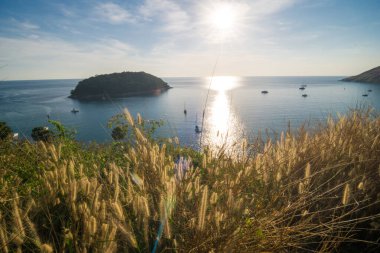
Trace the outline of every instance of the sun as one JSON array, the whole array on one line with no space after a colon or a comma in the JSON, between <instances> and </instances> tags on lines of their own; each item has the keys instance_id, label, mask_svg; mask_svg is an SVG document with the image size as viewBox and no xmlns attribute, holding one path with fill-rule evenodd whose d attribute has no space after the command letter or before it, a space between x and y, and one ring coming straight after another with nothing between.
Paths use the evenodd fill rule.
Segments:
<instances>
[{"instance_id":1,"label":"sun","mask_svg":"<svg viewBox=\"0 0 380 253\"><path fill-rule=\"evenodd\" d=\"M215 11L213 11L210 15L210 22L212 26L216 29L221 31L222 32L227 32L233 30L236 25L237 18L237 14L233 7L232 9L230 5L231 4L220 4Z\"/></svg>"},{"instance_id":2,"label":"sun","mask_svg":"<svg viewBox=\"0 0 380 253\"><path fill-rule=\"evenodd\" d=\"M235 2L212 1L207 4L203 7L203 16L202 20L206 25L207 32L212 41L221 42L232 39L236 38L242 27L243 23L244 17L247 13L247 6L243 4Z\"/></svg>"}]
</instances>

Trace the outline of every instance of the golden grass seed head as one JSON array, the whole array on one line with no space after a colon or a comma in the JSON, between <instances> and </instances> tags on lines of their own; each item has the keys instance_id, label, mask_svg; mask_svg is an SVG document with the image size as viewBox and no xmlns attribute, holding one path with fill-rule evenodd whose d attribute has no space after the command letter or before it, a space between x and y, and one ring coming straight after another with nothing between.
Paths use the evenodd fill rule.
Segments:
<instances>
[{"instance_id":1,"label":"golden grass seed head","mask_svg":"<svg viewBox=\"0 0 380 253\"><path fill-rule=\"evenodd\" d=\"M194 185L195 193L198 194L200 190L200 178L198 175L195 180Z\"/></svg>"},{"instance_id":2,"label":"golden grass seed head","mask_svg":"<svg viewBox=\"0 0 380 253\"><path fill-rule=\"evenodd\" d=\"M303 194L305 191L305 186L303 182L300 182L298 185L298 192L299 194Z\"/></svg>"},{"instance_id":3,"label":"golden grass seed head","mask_svg":"<svg viewBox=\"0 0 380 253\"><path fill-rule=\"evenodd\" d=\"M124 116L128 123L132 126L134 126L134 122L133 118L130 113L128 109L126 107L123 112Z\"/></svg>"},{"instance_id":4,"label":"golden grass seed head","mask_svg":"<svg viewBox=\"0 0 380 253\"><path fill-rule=\"evenodd\" d=\"M306 168L305 166L304 178L306 179L310 178L311 171L311 167L310 163L307 163Z\"/></svg>"},{"instance_id":5,"label":"golden grass seed head","mask_svg":"<svg viewBox=\"0 0 380 253\"><path fill-rule=\"evenodd\" d=\"M59 158L58 160L58 155L54 145L52 144L50 145L49 146L49 150L54 162L58 162Z\"/></svg>"},{"instance_id":6,"label":"golden grass seed head","mask_svg":"<svg viewBox=\"0 0 380 253\"><path fill-rule=\"evenodd\" d=\"M207 155L205 154L203 154L202 161L202 168L206 168L207 166Z\"/></svg>"},{"instance_id":7,"label":"golden grass seed head","mask_svg":"<svg viewBox=\"0 0 380 253\"><path fill-rule=\"evenodd\" d=\"M23 224L20 213L21 209L19 208L17 203L19 200L17 193L15 195L15 199L12 201L13 205L12 203L13 211L12 209L13 217L13 222L14 226L13 226L15 234L21 235L19 236L22 238L26 237L25 236L25 231L23 225Z\"/></svg>"},{"instance_id":8,"label":"golden grass seed head","mask_svg":"<svg viewBox=\"0 0 380 253\"><path fill-rule=\"evenodd\" d=\"M101 221L105 221L106 219L106 201L104 200L103 199L101 203L99 217Z\"/></svg>"},{"instance_id":9,"label":"golden grass seed head","mask_svg":"<svg viewBox=\"0 0 380 253\"><path fill-rule=\"evenodd\" d=\"M201 204L199 209L198 218L198 230L203 231L205 227L205 220L207 208L208 198L208 186L206 185L203 190L202 195Z\"/></svg>"},{"instance_id":10,"label":"golden grass seed head","mask_svg":"<svg viewBox=\"0 0 380 253\"><path fill-rule=\"evenodd\" d=\"M75 181L71 183L70 192L70 196L71 200L69 201L74 202L75 202L77 197L77 182Z\"/></svg>"},{"instance_id":11,"label":"golden grass seed head","mask_svg":"<svg viewBox=\"0 0 380 253\"><path fill-rule=\"evenodd\" d=\"M280 181L282 177L281 172L279 169L278 172L276 174L276 181L279 182Z\"/></svg>"},{"instance_id":12,"label":"golden grass seed head","mask_svg":"<svg viewBox=\"0 0 380 253\"><path fill-rule=\"evenodd\" d=\"M93 216L90 217L89 230L92 235L94 235L96 233L97 229L97 222L95 217Z\"/></svg>"},{"instance_id":13,"label":"golden grass seed head","mask_svg":"<svg viewBox=\"0 0 380 253\"><path fill-rule=\"evenodd\" d=\"M106 241L108 239L107 236L109 229L109 224L105 223L102 223L101 227L100 238L101 240Z\"/></svg>"},{"instance_id":14,"label":"golden grass seed head","mask_svg":"<svg viewBox=\"0 0 380 253\"><path fill-rule=\"evenodd\" d=\"M142 126L143 120L141 116L139 112L137 115L137 122L140 126L141 124Z\"/></svg>"},{"instance_id":15,"label":"golden grass seed head","mask_svg":"<svg viewBox=\"0 0 380 253\"><path fill-rule=\"evenodd\" d=\"M134 234L131 227L129 225L128 227L124 225L120 224L118 224L118 226L119 230L125 239L127 239L127 240L132 247L137 248L138 246L138 244Z\"/></svg>"},{"instance_id":16,"label":"golden grass seed head","mask_svg":"<svg viewBox=\"0 0 380 253\"><path fill-rule=\"evenodd\" d=\"M143 197L139 197L141 198L142 206L146 217L149 217L150 215L149 205L148 202L147 198Z\"/></svg>"},{"instance_id":17,"label":"golden grass seed head","mask_svg":"<svg viewBox=\"0 0 380 253\"><path fill-rule=\"evenodd\" d=\"M6 231L6 227L1 224L0 225L0 245L1 249L5 252L3 253L7 253L9 252L8 247L8 240L7 233L4 231Z\"/></svg>"},{"instance_id":18,"label":"golden grass seed head","mask_svg":"<svg viewBox=\"0 0 380 253\"><path fill-rule=\"evenodd\" d=\"M69 178L73 179L75 176L75 171L74 166L75 168L74 161L72 160L70 160L67 168L68 169L67 173L69 177Z\"/></svg>"},{"instance_id":19,"label":"golden grass seed head","mask_svg":"<svg viewBox=\"0 0 380 253\"><path fill-rule=\"evenodd\" d=\"M210 200L210 204L214 205L215 204L217 203L218 199L218 194L215 192L214 191L211 195Z\"/></svg>"},{"instance_id":20,"label":"golden grass seed head","mask_svg":"<svg viewBox=\"0 0 380 253\"><path fill-rule=\"evenodd\" d=\"M120 202L114 202L110 205L112 205L114 212L119 220L123 220L124 218L124 213L122 208L120 204L118 203Z\"/></svg>"},{"instance_id":21,"label":"golden grass seed head","mask_svg":"<svg viewBox=\"0 0 380 253\"><path fill-rule=\"evenodd\" d=\"M375 138L371 146L371 150L374 150L377 144L380 137L380 134L378 134Z\"/></svg>"},{"instance_id":22,"label":"golden grass seed head","mask_svg":"<svg viewBox=\"0 0 380 253\"><path fill-rule=\"evenodd\" d=\"M350 187L348 183L346 183L344 189L342 197L342 203L343 205L347 205L349 203L350 195Z\"/></svg>"},{"instance_id":23,"label":"golden grass seed head","mask_svg":"<svg viewBox=\"0 0 380 253\"><path fill-rule=\"evenodd\" d=\"M61 142L60 144L59 142L57 150L57 154L59 159L61 158L62 146Z\"/></svg>"},{"instance_id":24,"label":"golden grass seed head","mask_svg":"<svg viewBox=\"0 0 380 253\"><path fill-rule=\"evenodd\" d=\"M41 252L44 253L52 253L53 251L52 245L51 247L50 245L45 243L46 244L42 244L40 248Z\"/></svg>"},{"instance_id":25,"label":"golden grass seed head","mask_svg":"<svg viewBox=\"0 0 380 253\"><path fill-rule=\"evenodd\" d=\"M144 143L148 141L147 140L144 136L139 128L135 128L135 132L137 140Z\"/></svg>"},{"instance_id":26,"label":"golden grass seed head","mask_svg":"<svg viewBox=\"0 0 380 253\"><path fill-rule=\"evenodd\" d=\"M44 151L42 152L46 154L47 152L48 154L48 152L47 148L44 142L43 141L39 141L38 144L38 146Z\"/></svg>"}]
</instances>

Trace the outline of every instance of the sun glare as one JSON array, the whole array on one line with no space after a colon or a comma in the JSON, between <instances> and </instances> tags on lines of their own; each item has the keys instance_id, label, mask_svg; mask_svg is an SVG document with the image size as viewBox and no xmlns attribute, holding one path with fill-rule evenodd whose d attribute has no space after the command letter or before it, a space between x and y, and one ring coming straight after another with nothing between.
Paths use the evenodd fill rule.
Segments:
<instances>
[{"instance_id":1,"label":"sun glare","mask_svg":"<svg viewBox=\"0 0 380 253\"><path fill-rule=\"evenodd\" d=\"M236 23L237 13L235 13L234 9L229 6L227 5L229 4L224 4L220 6L210 15L210 20L213 26L217 29L223 32L226 32L234 28L234 26Z\"/></svg>"},{"instance_id":2,"label":"sun glare","mask_svg":"<svg viewBox=\"0 0 380 253\"><path fill-rule=\"evenodd\" d=\"M216 76L214 77L210 77L209 80L211 83L210 89L212 90L219 91L225 91L233 89L237 87L239 82L239 78L235 76Z\"/></svg>"},{"instance_id":3,"label":"sun glare","mask_svg":"<svg viewBox=\"0 0 380 253\"><path fill-rule=\"evenodd\" d=\"M230 39L237 36L238 31L241 27L243 18L247 11L247 7L244 5L232 2L224 2L216 1L211 4L205 6L203 14L204 18L203 19L207 24L210 34L213 38L213 39L218 41L226 39Z\"/></svg>"},{"instance_id":4,"label":"sun glare","mask_svg":"<svg viewBox=\"0 0 380 253\"><path fill-rule=\"evenodd\" d=\"M231 146L238 141L242 132L244 127L241 123L232 105L233 97L232 93L234 89L238 87L239 81L239 77L229 76L217 76L209 80L212 81L211 88L212 92L209 106L207 108L205 127L205 143L212 148L218 149L224 145Z\"/></svg>"}]
</instances>

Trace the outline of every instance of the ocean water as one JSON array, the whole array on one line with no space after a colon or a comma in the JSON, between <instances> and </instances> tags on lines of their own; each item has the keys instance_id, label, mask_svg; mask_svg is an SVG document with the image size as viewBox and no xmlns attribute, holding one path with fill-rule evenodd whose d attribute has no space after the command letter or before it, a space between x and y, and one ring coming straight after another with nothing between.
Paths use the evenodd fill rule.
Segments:
<instances>
[{"instance_id":1,"label":"ocean water","mask_svg":"<svg viewBox=\"0 0 380 253\"><path fill-rule=\"evenodd\" d=\"M329 114L345 113L351 108L359 106L370 106L380 110L380 85L357 83L349 83L338 81L343 77L224 77L204 78L182 77L184 78L162 78L174 88L158 96L142 96L104 101L88 101L82 102L68 98L71 89L75 87L79 79L63 80L0 81L0 121L6 121L11 128L21 136L30 138L31 129L37 126L49 126L47 115L52 119L60 121L67 126L77 130L77 139L81 141L98 141L102 142L111 141L111 130L107 128L107 122L113 116L121 112L126 107L134 116L139 112L144 119L162 119L166 124L156 133L162 137L173 136L179 137L181 144L195 147L199 145L201 137L202 144L219 145L226 143L232 144L240 141L243 136L253 137L260 131L267 129L271 132L280 132L286 130L289 124L295 128L299 126L304 122L314 123L326 119ZM203 134L195 133L195 125L203 126ZM307 85L306 90L299 90L300 85ZM75 114L71 112L74 107L80 111ZM269 94L261 94L262 90L267 90ZM186 116L184 112L185 107L187 111ZM307 98L301 95L308 94Z\"/></svg>"}]
</instances>

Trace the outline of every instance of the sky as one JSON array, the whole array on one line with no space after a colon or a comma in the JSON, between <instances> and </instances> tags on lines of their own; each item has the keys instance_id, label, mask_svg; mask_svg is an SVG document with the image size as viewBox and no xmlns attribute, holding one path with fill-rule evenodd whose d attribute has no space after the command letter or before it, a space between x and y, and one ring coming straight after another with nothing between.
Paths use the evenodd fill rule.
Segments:
<instances>
[{"instance_id":1,"label":"sky","mask_svg":"<svg viewBox=\"0 0 380 253\"><path fill-rule=\"evenodd\" d=\"M233 1L205 0L120 0L107 1L87 0L0 0L0 80L85 78L93 75L125 71L143 71L162 77L180 77L222 75L253 76L313 76L328 75L343 76L357 74L380 65L380 0L237 0Z\"/></svg>"}]
</instances>

